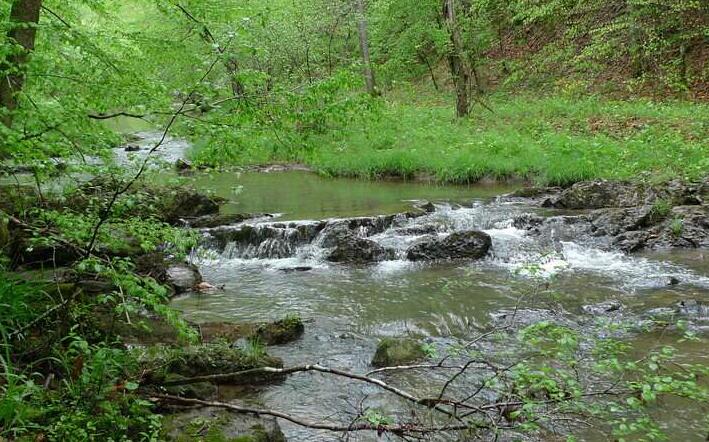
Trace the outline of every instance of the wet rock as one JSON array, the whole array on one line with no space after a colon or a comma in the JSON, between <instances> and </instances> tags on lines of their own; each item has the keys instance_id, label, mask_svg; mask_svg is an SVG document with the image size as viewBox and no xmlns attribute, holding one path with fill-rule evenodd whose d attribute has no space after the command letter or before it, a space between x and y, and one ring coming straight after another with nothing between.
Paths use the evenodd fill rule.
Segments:
<instances>
[{"instance_id":1,"label":"wet rock","mask_svg":"<svg viewBox=\"0 0 709 442\"><path fill-rule=\"evenodd\" d=\"M442 238L435 236L425 238L416 243L407 250L406 254L408 259L413 261L428 260L451 259L478 259L484 257L487 253L491 246L491 237L482 231L465 231L463 232L456 232Z\"/></svg>"},{"instance_id":2,"label":"wet rock","mask_svg":"<svg viewBox=\"0 0 709 442\"><path fill-rule=\"evenodd\" d=\"M279 270L286 273L299 272L305 272L313 270L313 267L307 266L297 266L293 267L279 268Z\"/></svg>"},{"instance_id":3,"label":"wet rock","mask_svg":"<svg viewBox=\"0 0 709 442\"><path fill-rule=\"evenodd\" d=\"M677 304L678 309L681 314L689 316L698 316L702 311L702 307L696 300L692 299L687 299L685 300L680 300Z\"/></svg>"},{"instance_id":4,"label":"wet rock","mask_svg":"<svg viewBox=\"0 0 709 442\"><path fill-rule=\"evenodd\" d=\"M299 316L290 316L283 319L271 323L263 324L256 329L254 336L262 343L268 345L282 345L299 339L303 334L305 329L303 322Z\"/></svg>"},{"instance_id":5,"label":"wet rock","mask_svg":"<svg viewBox=\"0 0 709 442\"><path fill-rule=\"evenodd\" d=\"M209 236L208 243L213 247L224 252L229 245L229 253L231 257L252 258L283 258L292 256L298 246L311 243L326 225L325 221L309 221L307 222L272 223L247 224L236 226L224 226L211 229L207 232Z\"/></svg>"},{"instance_id":6,"label":"wet rock","mask_svg":"<svg viewBox=\"0 0 709 442\"><path fill-rule=\"evenodd\" d=\"M545 221L546 218L538 215L526 213L513 218L512 223L515 228L522 229L527 229L527 230L541 226Z\"/></svg>"},{"instance_id":7,"label":"wet rock","mask_svg":"<svg viewBox=\"0 0 709 442\"><path fill-rule=\"evenodd\" d=\"M432 224L421 224L404 227L391 229L391 233L396 235L407 236L415 236L435 234L440 230L439 226Z\"/></svg>"},{"instance_id":8,"label":"wet rock","mask_svg":"<svg viewBox=\"0 0 709 442\"><path fill-rule=\"evenodd\" d=\"M570 188L565 190L559 195L551 198L545 205L551 207L569 209L588 209L632 207L651 204L656 197L654 192L644 185L615 181L598 180L576 183Z\"/></svg>"},{"instance_id":9,"label":"wet rock","mask_svg":"<svg viewBox=\"0 0 709 442\"><path fill-rule=\"evenodd\" d=\"M643 207L620 209L604 209L596 210L587 216L592 225L592 229L596 235L617 235L629 231L634 231L642 229L653 224L653 211L652 206L643 206Z\"/></svg>"},{"instance_id":10,"label":"wet rock","mask_svg":"<svg viewBox=\"0 0 709 442\"><path fill-rule=\"evenodd\" d=\"M415 208L420 210L426 213L432 213L436 211L436 209L435 205L431 202L424 202L414 205Z\"/></svg>"},{"instance_id":11,"label":"wet rock","mask_svg":"<svg viewBox=\"0 0 709 442\"><path fill-rule=\"evenodd\" d=\"M210 294L215 293L218 291L223 290L224 286L215 286L203 281L203 282L196 284L193 288L194 291L200 294Z\"/></svg>"},{"instance_id":12,"label":"wet rock","mask_svg":"<svg viewBox=\"0 0 709 442\"><path fill-rule=\"evenodd\" d=\"M633 215L628 222L627 213L617 215L606 221L601 231L615 236L613 244L622 250L631 252L643 249L690 248L709 247L709 206L680 206L672 208L669 214L662 221L648 226L641 222L633 222ZM614 220L618 220L618 224L613 224ZM598 222L595 218L594 225Z\"/></svg>"},{"instance_id":13,"label":"wet rock","mask_svg":"<svg viewBox=\"0 0 709 442\"><path fill-rule=\"evenodd\" d=\"M619 312L623 309L623 305L618 301L612 300L602 302L583 306L582 309L585 313L596 316L600 316L615 312Z\"/></svg>"},{"instance_id":14,"label":"wet rock","mask_svg":"<svg viewBox=\"0 0 709 442\"><path fill-rule=\"evenodd\" d=\"M254 416L250 415L231 413L226 410L208 407L183 411L165 416L163 424L163 436L165 440L179 442L225 441L240 442L285 442L286 440L275 418Z\"/></svg>"},{"instance_id":15,"label":"wet rock","mask_svg":"<svg viewBox=\"0 0 709 442\"><path fill-rule=\"evenodd\" d=\"M576 323L560 313L549 309L533 308L521 308L519 309L502 309L489 314L491 321L491 326L496 327L500 327L511 326L515 328L521 328L541 322L550 322L555 324L572 328L579 327Z\"/></svg>"},{"instance_id":16,"label":"wet rock","mask_svg":"<svg viewBox=\"0 0 709 442\"><path fill-rule=\"evenodd\" d=\"M186 383L182 385L179 385L180 382L186 380L186 377L178 374L171 373L166 376L164 390L168 394L188 398L193 398L205 400L208 400L217 395L217 386L208 382ZM178 385L168 385L171 383L174 383Z\"/></svg>"},{"instance_id":17,"label":"wet rock","mask_svg":"<svg viewBox=\"0 0 709 442\"><path fill-rule=\"evenodd\" d=\"M561 191L561 189L557 187L543 187L533 186L531 187L524 187L508 194L506 197L511 198L538 198L550 195Z\"/></svg>"},{"instance_id":18,"label":"wet rock","mask_svg":"<svg viewBox=\"0 0 709 442\"><path fill-rule=\"evenodd\" d=\"M202 282L202 277L198 269L195 265L184 263L170 265L165 272L165 281L175 290L176 294L180 294L192 290L194 287Z\"/></svg>"},{"instance_id":19,"label":"wet rock","mask_svg":"<svg viewBox=\"0 0 709 442\"><path fill-rule=\"evenodd\" d=\"M194 191L185 191L177 194L168 205L165 209L165 219L171 223L175 223L183 219L198 218L203 216L217 214L219 211L219 206L220 200L208 196Z\"/></svg>"},{"instance_id":20,"label":"wet rock","mask_svg":"<svg viewBox=\"0 0 709 442\"><path fill-rule=\"evenodd\" d=\"M379 343L371 364L376 367L394 366L407 364L425 358L426 354L421 344L418 340L410 338L384 338Z\"/></svg>"},{"instance_id":21,"label":"wet rock","mask_svg":"<svg viewBox=\"0 0 709 442\"><path fill-rule=\"evenodd\" d=\"M129 144L125 146L124 150L127 152L137 152L141 150L141 148L139 145L135 144Z\"/></svg>"},{"instance_id":22,"label":"wet rock","mask_svg":"<svg viewBox=\"0 0 709 442\"><path fill-rule=\"evenodd\" d=\"M372 240L360 237L352 231L343 227L338 227L327 232L327 235L322 244L323 246L331 249L328 253L326 259L331 262L348 263L367 263L381 261L390 257L390 253L380 245Z\"/></svg>"}]
</instances>

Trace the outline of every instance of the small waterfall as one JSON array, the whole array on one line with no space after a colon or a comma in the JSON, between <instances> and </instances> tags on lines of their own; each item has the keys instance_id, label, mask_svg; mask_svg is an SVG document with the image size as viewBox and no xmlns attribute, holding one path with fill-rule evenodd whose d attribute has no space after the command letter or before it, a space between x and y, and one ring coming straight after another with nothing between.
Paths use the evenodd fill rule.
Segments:
<instances>
[{"instance_id":1,"label":"small waterfall","mask_svg":"<svg viewBox=\"0 0 709 442\"><path fill-rule=\"evenodd\" d=\"M310 244L324 226L325 222L313 221L303 222L247 224L217 228L208 230L205 246L220 250L222 259L280 259L294 256L300 247Z\"/></svg>"},{"instance_id":2,"label":"small waterfall","mask_svg":"<svg viewBox=\"0 0 709 442\"><path fill-rule=\"evenodd\" d=\"M594 234L584 216L543 216L537 208L498 201L486 204L476 203L468 207L438 204L433 211L392 215L315 221L276 222L266 221L206 229L203 247L217 253L220 259L276 260L293 259L292 265L325 266L329 252L343 236L348 235L373 241L389 252L386 267L390 271L399 271L415 267L396 264L405 262L408 249L423 238L438 236L442 238L455 232L481 229L492 238L492 247L485 262L493 266L507 269L515 274L542 277L549 277L564 272L578 272L593 273L619 281L625 289L664 287L673 279L701 286L709 286L709 278L698 275L683 267L609 250L607 238Z\"/></svg>"}]
</instances>

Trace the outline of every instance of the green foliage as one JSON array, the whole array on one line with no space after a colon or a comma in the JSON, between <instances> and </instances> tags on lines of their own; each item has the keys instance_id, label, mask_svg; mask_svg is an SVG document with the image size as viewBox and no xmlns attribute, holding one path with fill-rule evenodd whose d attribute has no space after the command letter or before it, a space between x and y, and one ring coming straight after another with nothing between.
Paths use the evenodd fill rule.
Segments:
<instances>
[{"instance_id":1,"label":"green foliage","mask_svg":"<svg viewBox=\"0 0 709 442\"><path fill-rule=\"evenodd\" d=\"M507 96L494 97L491 102L495 114L481 109L471 121L453 122L452 110L446 105L414 102L413 92L389 103L381 117L360 126L314 138L312 152L302 158L324 174L374 178L384 176L412 177L418 173L432 175L442 182L474 182L484 177L501 178L532 178L541 183L567 184L586 179L601 178L630 179L646 173L666 177L681 176L695 179L709 172L704 153L704 143L697 136L706 130L707 108L701 105L655 104L643 101L621 102L589 98L579 99L556 97L539 98L527 96L513 99ZM644 125L636 125L637 120L647 121Z\"/></svg>"},{"instance_id":2,"label":"green foliage","mask_svg":"<svg viewBox=\"0 0 709 442\"><path fill-rule=\"evenodd\" d=\"M670 225L670 229L672 233L675 237L679 237L681 236L684 229L684 220L680 217L676 217L671 220Z\"/></svg>"},{"instance_id":3,"label":"green foliage","mask_svg":"<svg viewBox=\"0 0 709 442\"><path fill-rule=\"evenodd\" d=\"M365 410L364 415L360 418L375 427L385 427L394 423L394 419L386 414L380 409L369 408Z\"/></svg>"},{"instance_id":4,"label":"green foliage","mask_svg":"<svg viewBox=\"0 0 709 442\"><path fill-rule=\"evenodd\" d=\"M709 391L698 382L707 367L679 362L677 351L670 345L651 350L640 359L634 357L636 350L626 341L584 333L546 321L523 328L518 334L518 339L524 343L525 353L523 361L514 365L509 376L514 394L523 404L512 411L509 417L531 430L544 425L547 402L559 403L559 411L588 416L608 424L617 438L633 440L665 440L666 437L654 418L653 407L663 397L676 396L699 402L709 401ZM603 395L604 387L620 392L617 397L595 398Z\"/></svg>"},{"instance_id":5,"label":"green foliage","mask_svg":"<svg viewBox=\"0 0 709 442\"><path fill-rule=\"evenodd\" d=\"M664 199L658 199L651 208L650 216L654 219L658 220L659 219L663 219L668 216L672 209L672 202Z\"/></svg>"}]
</instances>

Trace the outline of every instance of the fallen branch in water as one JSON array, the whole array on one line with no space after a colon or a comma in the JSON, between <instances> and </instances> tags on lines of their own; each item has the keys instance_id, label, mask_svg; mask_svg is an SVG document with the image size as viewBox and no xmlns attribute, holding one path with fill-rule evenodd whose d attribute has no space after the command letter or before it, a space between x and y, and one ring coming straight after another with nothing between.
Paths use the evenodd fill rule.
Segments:
<instances>
[{"instance_id":1,"label":"fallen branch in water","mask_svg":"<svg viewBox=\"0 0 709 442\"><path fill-rule=\"evenodd\" d=\"M395 395L415 404L432 408L450 417L455 415L438 404L447 402L443 399L420 398L396 387L392 386L381 380L336 369L313 364L284 368L267 367L250 369L236 372L200 376L162 383L163 386L174 386L192 384L202 382L214 382L231 380L239 377L257 374L271 374L288 375L303 372L319 372L347 378L372 384Z\"/></svg>"},{"instance_id":2,"label":"fallen branch in water","mask_svg":"<svg viewBox=\"0 0 709 442\"><path fill-rule=\"evenodd\" d=\"M461 431L473 428L480 428L476 423L435 426L420 426L416 424L386 425L376 425L366 422L345 425L343 424L327 423L311 421L275 410L245 407L223 402L191 399L168 395L153 395L152 400L156 401L171 402L180 404L222 408L234 412L242 414L265 415L283 419L303 427L337 432L370 431L385 432L397 435L403 435L408 433L425 434L449 431Z\"/></svg>"}]
</instances>

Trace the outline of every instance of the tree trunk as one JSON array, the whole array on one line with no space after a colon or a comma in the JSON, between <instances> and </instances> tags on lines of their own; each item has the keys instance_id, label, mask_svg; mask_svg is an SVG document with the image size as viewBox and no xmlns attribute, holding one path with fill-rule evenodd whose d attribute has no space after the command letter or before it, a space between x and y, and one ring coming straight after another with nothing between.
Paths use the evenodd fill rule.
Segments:
<instances>
[{"instance_id":1,"label":"tree trunk","mask_svg":"<svg viewBox=\"0 0 709 442\"><path fill-rule=\"evenodd\" d=\"M358 13L358 28L360 49L361 49L364 66L364 75L367 92L372 95L377 95L374 73L371 65L368 38L368 27L364 2L364 0L356 0L356 4Z\"/></svg>"},{"instance_id":2,"label":"tree trunk","mask_svg":"<svg viewBox=\"0 0 709 442\"><path fill-rule=\"evenodd\" d=\"M451 47L447 55L449 65L456 92L456 116L460 118L467 116L469 112L469 93L468 89L469 81L469 76L467 68L464 61L462 39L456 21L455 4L455 0L443 0L443 17L449 31L451 43Z\"/></svg>"},{"instance_id":3,"label":"tree trunk","mask_svg":"<svg viewBox=\"0 0 709 442\"><path fill-rule=\"evenodd\" d=\"M25 78L24 69L30 54L34 50L36 33L36 29L39 19L42 0L15 0L12 5L10 16L11 26L7 36L9 41L14 41L23 48L7 58L0 68L0 108L5 108L7 115L2 116L1 120L4 125L11 128L12 122L12 112L18 108L17 96L24 86Z\"/></svg>"}]
</instances>

